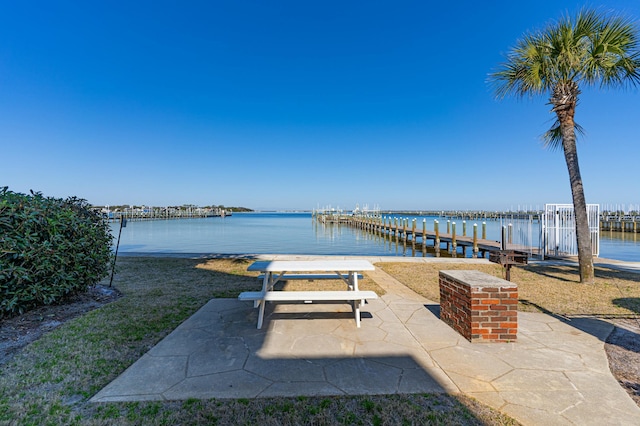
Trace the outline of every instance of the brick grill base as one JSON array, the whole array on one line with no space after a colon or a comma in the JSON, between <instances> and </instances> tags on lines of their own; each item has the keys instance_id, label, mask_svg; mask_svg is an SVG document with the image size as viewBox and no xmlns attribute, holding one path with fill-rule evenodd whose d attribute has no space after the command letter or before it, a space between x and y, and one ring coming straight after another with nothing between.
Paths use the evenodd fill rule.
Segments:
<instances>
[{"instance_id":1,"label":"brick grill base","mask_svg":"<svg viewBox=\"0 0 640 426\"><path fill-rule=\"evenodd\" d=\"M475 270L453 270L439 272L440 300L440 318L455 330L471 342L509 342L517 340L517 311L518 293L516 284Z\"/></svg>"}]
</instances>

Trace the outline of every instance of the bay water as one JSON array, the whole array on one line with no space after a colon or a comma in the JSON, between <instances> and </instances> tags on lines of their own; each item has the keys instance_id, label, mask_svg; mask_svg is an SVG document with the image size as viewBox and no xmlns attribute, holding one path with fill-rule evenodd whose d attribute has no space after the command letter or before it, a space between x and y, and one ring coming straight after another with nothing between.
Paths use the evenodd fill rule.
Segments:
<instances>
[{"instance_id":1,"label":"bay water","mask_svg":"<svg viewBox=\"0 0 640 426\"><path fill-rule=\"evenodd\" d=\"M391 238L385 238L344 225L324 225L315 220L310 213L235 213L231 216L204 218L137 221L129 221L120 233L119 253L154 254L275 254L390 256L435 256L431 250L423 254L419 243L413 251L410 242L406 245ZM637 234L605 231L600 234L600 257L626 261L640 261L640 239ZM516 225L518 237L537 246L539 223ZM490 240L501 241L502 226L508 226L506 221L488 220L486 224L486 237ZM446 231L446 219L428 216L408 216L409 221L416 219L418 231L422 229L422 221L426 222L427 230L433 230L434 220L439 220L441 233ZM481 237L482 221L466 221L466 234L472 236L474 222L478 227L478 237ZM115 247L120 229L120 223L111 223ZM462 235L462 221L458 220L456 234ZM471 255L471 250L467 250L467 256Z\"/></svg>"}]
</instances>

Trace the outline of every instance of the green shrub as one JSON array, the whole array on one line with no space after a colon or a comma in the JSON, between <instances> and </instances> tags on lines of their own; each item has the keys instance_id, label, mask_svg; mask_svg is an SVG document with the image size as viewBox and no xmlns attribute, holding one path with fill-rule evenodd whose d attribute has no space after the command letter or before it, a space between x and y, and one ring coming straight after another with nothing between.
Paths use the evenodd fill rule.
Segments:
<instances>
[{"instance_id":1,"label":"green shrub","mask_svg":"<svg viewBox=\"0 0 640 426\"><path fill-rule=\"evenodd\" d=\"M37 306L56 303L66 296L87 290L107 275L112 254L111 249L112 236L108 225L99 213L92 210L85 200L72 197L65 200L46 197L32 191L30 195L16 193L0 187L0 318L22 313Z\"/></svg>"}]
</instances>

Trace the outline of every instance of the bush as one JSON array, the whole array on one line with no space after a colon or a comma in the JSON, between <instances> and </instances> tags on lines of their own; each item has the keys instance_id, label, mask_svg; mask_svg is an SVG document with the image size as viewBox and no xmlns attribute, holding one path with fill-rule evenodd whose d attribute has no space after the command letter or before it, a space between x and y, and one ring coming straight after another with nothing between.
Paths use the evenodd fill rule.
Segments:
<instances>
[{"instance_id":1,"label":"bush","mask_svg":"<svg viewBox=\"0 0 640 426\"><path fill-rule=\"evenodd\" d=\"M112 254L111 249L112 236L108 225L99 213L92 210L85 200L72 197L65 200L46 197L32 191L30 195L16 193L0 187L0 318L15 315L40 305L57 303L66 296L84 291L107 275Z\"/></svg>"}]
</instances>

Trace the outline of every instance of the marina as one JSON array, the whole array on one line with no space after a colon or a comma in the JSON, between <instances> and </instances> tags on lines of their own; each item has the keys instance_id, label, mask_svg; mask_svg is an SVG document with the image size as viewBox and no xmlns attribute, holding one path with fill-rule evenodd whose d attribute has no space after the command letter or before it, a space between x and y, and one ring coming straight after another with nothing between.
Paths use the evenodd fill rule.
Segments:
<instances>
[{"instance_id":1,"label":"marina","mask_svg":"<svg viewBox=\"0 0 640 426\"><path fill-rule=\"evenodd\" d=\"M124 219L128 221L163 220L176 219L183 219L232 216L233 212L231 210L215 207L199 207L193 206L171 207L148 207L142 206L140 207L133 207L114 210L113 211L107 208L102 208L101 213L107 218L109 222L117 222Z\"/></svg>"},{"instance_id":2,"label":"marina","mask_svg":"<svg viewBox=\"0 0 640 426\"><path fill-rule=\"evenodd\" d=\"M342 223L322 223L310 213L236 212L230 217L212 217L133 221L123 230L119 250L119 254L173 254L177 255L230 254L284 254L315 255L433 257L437 255L432 240L424 247L419 236L414 245L411 238L406 239L385 233L374 233ZM475 224L478 230L478 257L485 255L500 244L502 226L518 223L514 221L487 220L484 228L487 235L483 235L483 222L456 223L457 257L473 257L473 248L462 235L466 226L466 238L472 239ZM600 258L637 262L640 258L640 237L635 233L625 233L603 230L600 235ZM450 248L442 238L448 234L445 221L438 217L409 216L409 221L416 219L416 230L421 230L423 220L427 222L428 231L432 230L434 220L440 220L441 245L440 257L451 257ZM513 227L512 244L523 244L519 241L534 241L540 231L535 220L531 225L527 222ZM111 224L113 235L118 235L118 222ZM482 243L486 245L484 253ZM532 247L538 243L529 243Z\"/></svg>"},{"instance_id":3,"label":"marina","mask_svg":"<svg viewBox=\"0 0 640 426\"><path fill-rule=\"evenodd\" d=\"M543 210L497 211L452 211L440 210L418 211L397 211L389 210L385 211L377 210L369 211L365 209L362 213L370 213L374 216L401 217L407 216L432 217L440 218L444 220L479 221L516 221L521 220L538 221L542 220ZM604 211L599 214L599 229L606 231L640 233L640 215L637 211L628 213ZM333 221L339 220L345 223L349 222L349 218L353 214L345 211L333 211L324 209L315 211L314 214L332 216Z\"/></svg>"},{"instance_id":4,"label":"marina","mask_svg":"<svg viewBox=\"0 0 640 426\"><path fill-rule=\"evenodd\" d=\"M378 209L372 211L355 209L353 212L340 210L336 211L324 209L310 212L315 217L322 217L334 223L351 223L353 217L361 217L371 213L375 217L433 217L450 221L458 220L463 221L531 221L538 222L542 220L543 212L539 210L501 211L450 211L440 210L418 211L382 211ZM184 206L164 207L145 206L125 208L110 210L108 206L100 209L101 213L111 222L115 222L125 219L129 221L163 220L176 219L219 217L233 216L233 210L220 207L200 207L189 205ZM599 214L599 230L629 233L640 233L640 214L630 213L626 214L604 211ZM493 246L489 243L482 243L487 250ZM464 237L460 242L463 247L467 246ZM413 235L412 231L407 231L409 236ZM450 240L450 237L444 237L444 241Z\"/></svg>"}]
</instances>

